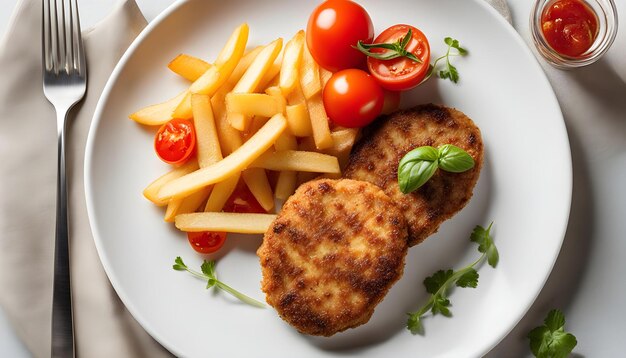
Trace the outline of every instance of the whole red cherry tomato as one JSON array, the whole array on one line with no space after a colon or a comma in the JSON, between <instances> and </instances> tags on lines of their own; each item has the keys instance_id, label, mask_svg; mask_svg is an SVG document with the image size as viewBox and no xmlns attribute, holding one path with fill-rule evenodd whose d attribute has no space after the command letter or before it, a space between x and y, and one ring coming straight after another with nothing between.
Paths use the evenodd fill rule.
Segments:
<instances>
[{"instance_id":1,"label":"whole red cherry tomato","mask_svg":"<svg viewBox=\"0 0 626 358\"><path fill-rule=\"evenodd\" d=\"M307 44L312 56L320 66L333 72L349 68L362 68L365 64L365 55L353 48L359 40L369 43L373 39L374 29L370 16L364 8L356 3L348 0L327 0L317 7L310 16L307 28Z\"/></svg>"},{"instance_id":2,"label":"whole red cherry tomato","mask_svg":"<svg viewBox=\"0 0 626 358\"><path fill-rule=\"evenodd\" d=\"M406 57L400 57L390 60L380 60L372 57L368 57L367 62L370 73L376 78L380 85L389 90L396 91L408 90L418 85L424 78L428 72L430 57L430 50L429 43L425 35L418 29L409 25L394 25L381 33L374 41L374 43L394 43L405 37L410 29L412 34L411 39L405 48L408 51L414 54L417 58L421 60L421 64ZM382 53L387 50L381 49L372 49L371 52L378 52Z\"/></svg>"},{"instance_id":3,"label":"whole red cherry tomato","mask_svg":"<svg viewBox=\"0 0 626 358\"><path fill-rule=\"evenodd\" d=\"M187 161L192 155L195 149L196 139L195 130L192 122L185 119L172 119L161 126L156 135L154 144L155 150L160 159L167 163L174 165L180 165Z\"/></svg>"},{"instance_id":4,"label":"whole red cherry tomato","mask_svg":"<svg viewBox=\"0 0 626 358\"><path fill-rule=\"evenodd\" d=\"M376 118L381 112L384 101L384 95L383 90L379 85L374 78L364 71L356 69L346 69L333 74L324 89L323 94L323 99L325 108L330 119L335 123L341 126L348 127L362 127L368 124Z\"/></svg>"}]
</instances>

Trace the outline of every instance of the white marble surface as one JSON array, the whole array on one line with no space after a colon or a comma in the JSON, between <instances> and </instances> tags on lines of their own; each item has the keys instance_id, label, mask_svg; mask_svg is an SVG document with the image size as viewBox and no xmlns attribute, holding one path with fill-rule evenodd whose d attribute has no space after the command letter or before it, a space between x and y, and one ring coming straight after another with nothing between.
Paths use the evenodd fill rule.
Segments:
<instances>
[{"instance_id":1,"label":"white marble surface","mask_svg":"<svg viewBox=\"0 0 626 358\"><path fill-rule=\"evenodd\" d=\"M623 303L626 293L626 282L622 275L626 270L626 222L624 218L626 208L626 90L626 72L626 29L622 29L614 46L604 59L589 67L567 72L556 70L541 62L554 88L563 111L572 148L574 175L574 189L571 217L564 245L554 270L541 294L527 315L503 342L490 353L487 357L529 357L528 342L524 337L530 329L539 324L549 310L556 307L564 310L567 318L567 328L577 336L579 342L573 357L624 357L622 341L626 335L626 308ZM30 356L17 338L0 309L0 356L20 358ZM91 27L109 12L116 0L89 0L80 2L83 28ZM515 27L529 45L528 17L532 1L509 0ZM137 0L147 19L151 20L174 0ZM18 0L0 0L0 37L6 33L11 13ZM626 16L626 0L617 0L620 14ZM551 160L547 147L544 160Z\"/></svg>"}]
</instances>

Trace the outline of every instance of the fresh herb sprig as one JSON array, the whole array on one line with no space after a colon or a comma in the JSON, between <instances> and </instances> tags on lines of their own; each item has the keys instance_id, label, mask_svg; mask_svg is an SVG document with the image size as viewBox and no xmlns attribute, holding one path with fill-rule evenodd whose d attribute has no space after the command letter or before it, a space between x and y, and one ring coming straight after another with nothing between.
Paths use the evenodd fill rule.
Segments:
<instances>
[{"instance_id":1,"label":"fresh herb sprig","mask_svg":"<svg viewBox=\"0 0 626 358\"><path fill-rule=\"evenodd\" d=\"M469 265L456 271L450 269L437 271L431 276L426 278L423 283L426 288L427 292L431 294L429 300L420 309L415 312L409 313L409 317L406 324L408 329L414 334L423 333L422 317L430 310L434 316L439 313L449 318L452 314L449 308L451 305L448 295L449 290L454 286L463 288L468 287L474 288L477 287L479 275L475 267L486 258L489 265L495 268L499 260L499 255L490 233L493 223L493 221L486 229L479 225L475 227L470 237L471 241L479 244L478 251L483 254L475 261Z\"/></svg>"},{"instance_id":2,"label":"fresh herb sprig","mask_svg":"<svg viewBox=\"0 0 626 358\"><path fill-rule=\"evenodd\" d=\"M411 52L406 50L406 48L412 37L412 31L410 28L404 37L393 43L378 43L366 44L360 40L358 41L356 46L352 46L367 56L382 60L389 60L401 57L405 57L418 63L423 63L420 59ZM381 52L372 52L371 49L384 49L387 51Z\"/></svg>"},{"instance_id":3,"label":"fresh herb sprig","mask_svg":"<svg viewBox=\"0 0 626 358\"><path fill-rule=\"evenodd\" d=\"M464 150L448 143L437 148L430 146L424 146L416 148L409 152L400 160L398 170L398 182L401 191L406 194L418 189L428 181L434 174L438 168L449 172L458 173L466 171L474 167L475 164L473 158Z\"/></svg>"},{"instance_id":4,"label":"fresh herb sprig","mask_svg":"<svg viewBox=\"0 0 626 358\"><path fill-rule=\"evenodd\" d=\"M559 310L555 309L550 311L544 321L544 325L534 328L528 335L530 342L530 347L533 354L538 358L564 358L568 356L577 344L577 339L573 334L569 333L564 330L565 320L564 314Z\"/></svg>"},{"instance_id":5,"label":"fresh herb sprig","mask_svg":"<svg viewBox=\"0 0 626 358\"><path fill-rule=\"evenodd\" d=\"M459 74L457 68L451 64L450 57L457 56L464 56L468 54L468 51L462 47L460 45L459 41L450 37L446 37L444 41L448 46L446 54L436 59L430 66L426 76L423 81L423 82L429 79L433 74L437 68L437 63L445 58L445 68L437 72L438 76L443 79L450 79L452 82L457 83L459 79ZM455 51L451 50L455 48Z\"/></svg>"},{"instance_id":6,"label":"fresh herb sprig","mask_svg":"<svg viewBox=\"0 0 626 358\"><path fill-rule=\"evenodd\" d=\"M201 266L201 273L190 269L188 267L183 261L181 257L176 257L173 269L179 271L186 271L198 278L207 281L206 289L213 287L226 291L243 302L256 307L265 308L264 304L246 295L241 293L217 279L215 268L215 261L209 261L205 260Z\"/></svg>"}]
</instances>

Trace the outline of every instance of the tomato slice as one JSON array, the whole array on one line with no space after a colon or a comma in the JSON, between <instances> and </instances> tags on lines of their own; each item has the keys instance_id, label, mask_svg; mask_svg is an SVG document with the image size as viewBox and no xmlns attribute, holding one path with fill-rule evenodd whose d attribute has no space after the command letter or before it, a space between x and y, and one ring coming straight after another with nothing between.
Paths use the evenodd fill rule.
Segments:
<instances>
[{"instance_id":1,"label":"tomato slice","mask_svg":"<svg viewBox=\"0 0 626 358\"><path fill-rule=\"evenodd\" d=\"M250 191L244 181L240 181L236 188L227 201L223 208L223 212L243 213L268 213L258 202L254 196Z\"/></svg>"},{"instance_id":2,"label":"tomato slice","mask_svg":"<svg viewBox=\"0 0 626 358\"><path fill-rule=\"evenodd\" d=\"M384 100L384 92L374 78L364 71L356 69L346 69L333 74L324 89L323 94L324 106L330 119L336 124L346 127L362 127L373 121L382 111Z\"/></svg>"},{"instance_id":3,"label":"tomato slice","mask_svg":"<svg viewBox=\"0 0 626 358\"><path fill-rule=\"evenodd\" d=\"M369 43L373 39L374 29L372 21L366 10L355 2L347 0L327 0L318 6L310 16L307 27L307 45L311 54L318 64L324 68L334 72L340 70L350 68L364 68L366 56L352 47L360 40Z\"/></svg>"},{"instance_id":4,"label":"tomato slice","mask_svg":"<svg viewBox=\"0 0 626 358\"><path fill-rule=\"evenodd\" d=\"M155 150L160 159L167 163L174 165L180 165L186 162L192 155L195 149L196 139L195 130L192 122L185 119L173 119L162 125L156 134L154 144Z\"/></svg>"},{"instance_id":5,"label":"tomato slice","mask_svg":"<svg viewBox=\"0 0 626 358\"><path fill-rule=\"evenodd\" d=\"M394 91L399 91L411 89L418 85L424 78L428 72L430 57L430 50L429 43L425 35L418 29L409 25L399 24L391 27L382 32L374 41L374 43L394 43L403 38L407 34L410 28L412 35L412 39L407 45L405 49L413 54L423 62L419 63L405 57L400 57L390 60L380 60L369 56L367 62L369 71L384 88ZM384 53L385 49L373 49L370 51Z\"/></svg>"},{"instance_id":6,"label":"tomato slice","mask_svg":"<svg viewBox=\"0 0 626 358\"><path fill-rule=\"evenodd\" d=\"M217 251L224 245L226 237L226 232L188 232L187 234L189 243L193 247L195 251L202 254L206 254L213 253Z\"/></svg>"}]
</instances>

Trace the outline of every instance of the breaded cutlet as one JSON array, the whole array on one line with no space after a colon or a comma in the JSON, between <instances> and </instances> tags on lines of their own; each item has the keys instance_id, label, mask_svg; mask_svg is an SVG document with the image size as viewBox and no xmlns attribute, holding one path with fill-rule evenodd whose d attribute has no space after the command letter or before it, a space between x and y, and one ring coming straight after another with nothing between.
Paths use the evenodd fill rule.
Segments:
<instances>
[{"instance_id":1,"label":"breaded cutlet","mask_svg":"<svg viewBox=\"0 0 626 358\"><path fill-rule=\"evenodd\" d=\"M483 163L483 143L480 130L469 117L455 109L433 104L426 104L380 117L364 130L363 136L355 145L350 155L349 161L344 173L345 178L367 181L383 189L404 215L408 225L410 247L418 244L437 231L441 224L462 209L471 198ZM475 162L474 168L462 173L452 173L440 170L423 186L410 194L405 194L400 191L397 176L399 162L406 153L417 147L424 146L438 147L445 144L452 144L463 149L471 155Z\"/></svg>"},{"instance_id":2,"label":"breaded cutlet","mask_svg":"<svg viewBox=\"0 0 626 358\"><path fill-rule=\"evenodd\" d=\"M262 244L257 253L260 258L263 276L262 285L268 303L275 308L282 318L301 332L312 335L328 336L366 323L390 288L402 276L407 250L407 229L403 215L392 201L380 188L367 182L345 179L320 179L305 183L285 202L277 217L266 233Z\"/></svg>"}]
</instances>

